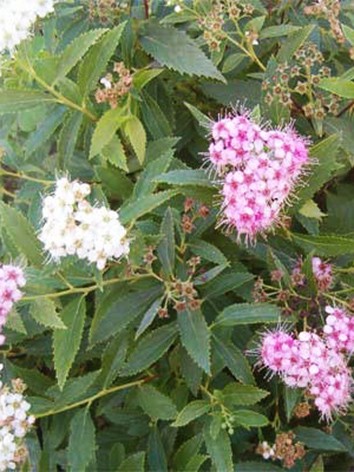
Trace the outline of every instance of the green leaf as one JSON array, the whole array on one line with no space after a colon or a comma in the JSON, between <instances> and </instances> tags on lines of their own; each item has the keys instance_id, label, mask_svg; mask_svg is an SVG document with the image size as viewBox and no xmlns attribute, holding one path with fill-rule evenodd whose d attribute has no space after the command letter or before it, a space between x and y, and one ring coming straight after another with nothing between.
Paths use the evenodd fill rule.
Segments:
<instances>
[{"instance_id":1,"label":"green leaf","mask_svg":"<svg viewBox=\"0 0 354 472\"><path fill-rule=\"evenodd\" d=\"M327 434L320 430L315 428L305 427L299 426L294 431L297 440L304 443L308 447L315 450L332 451L344 452L348 450L344 445L344 444L337 440L334 436Z\"/></svg>"},{"instance_id":2,"label":"green leaf","mask_svg":"<svg viewBox=\"0 0 354 472\"><path fill-rule=\"evenodd\" d=\"M81 296L74 298L69 304L67 304L61 313L61 319L68 329L55 329L53 332L53 345L54 365L58 382L59 388L62 389L66 381L69 372L80 346L84 327L85 317L85 299Z\"/></svg>"},{"instance_id":3,"label":"green leaf","mask_svg":"<svg viewBox=\"0 0 354 472\"><path fill-rule=\"evenodd\" d=\"M146 148L147 139L145 130L143 125L141 121L135 115L130 115L127 120L124 127L124 131L128 138L141 165L144 161Z\"/></svg>"},{"instance_id":4,"label":"green leaf","mask_svg":"<svg viewBox=\"0 0 354 472\"><path fill-rule=\"evenodd\" d=\"M201 76L216 79L225 82L224 78L211 61L188 35L184 31L178 30L171 26L163 26L154 21L145 24L142 31L141 44L145 51L161 64L182 74L185 73L191 75Z\"/></svg>"},{"instance_id":5,"label":"green leaf","mask_svg":"<svg viewBox=\"0 0 354 472\"><path fill-rule=\"evenodd\" d=\"M141 112L144 123L147 129L155 140L160 139L164 137L172 135L172 130L171 125L166 116L166 113L162 110L161 105L150 94L143 90L140 94L141 94L142 103L141 104Z\"/></svg>"},{"instance_id":6,"label":"green leaf","mask_svg":"<svg viewBox=\"0 0 354 472\"><path fill-rule=\"evenodd\" d=\"M76 412L71 421L70 426L70 432L68 450L68 462L72 470L76 472L87 470L88 466L95 455L96 444L95 439L95 427L91 418L89 408L83 408Z\"/></svg>"},{"instance_id":7,"label":"green leaf","mask_svg":"<svg viewBox=\"0 0 354 472\"><path fill-rule=\"evenodd\" d=\"M302 389L292 388L288 387L284 385L284 393L283 397L284 401L284 406L287 419L288 423L291 419L292 415L294 409L296 405L300 400L303 394L303 393Z\"/></svg>"},{"instance_id":8,"label":"green leaf","mask_svg":"<svg viewBox=\"0 0 354 472\"><path fill-rule=\"evenodd\" d=\"M151 332L142 338L140 340L129 356L127 361L120 373L123 376L130 376L148 368L160 358L170 347L174 341L177 335L177 328L175 323L170 323Z\"/></svg>"},{"instance_id":9,"label":"green leaf","mask_svg":"<svg viewBox=\"0 0 354 472\"><path fill-rule=\"evenodd\" d=\"M235 470L238 472L283 472L284 468L276 465L272 463L266 462L264 459L260 462L256 461L238 462L235 465Z\"/></svg>"},{"instance_id":10,"label":"green leaf","mask_svg":"<svg viewBox=\"0 0 354 472\"><path fill-rule=\"evenodd\" d=\"M251 368L247 360L240 350L233 344L231 342L227 343L219 338L213 333L212 338L213 347L219 356L223 360L230 371L234 377L238 380L247 384L255 384L255 380L252 373Z\"/></svg>"},{"instance_id":11,"label":"green leaf","mask_svg":"<svg viewBox=\"0 0 354 472\"><path fill-rule=\"evenodd\" d=\"M16 332L27 335L27 331L21 316L19 312L14 308L12 308L12 309L8 315L6 321L6 329L9 329Z\"/></svg>"},{"instance_id":12,"label":"green leaf","mask_svg":"<svg viewBox=\"0 0 354 472\"><path fill-rule=\"evenodd\" d=\"M294 32L290 34L285 42L284 42L277 55L277 63L289 62L294 54L303 44L307 39L314 29L314 25L308 25L299 30Z\"/></svg>"},{"instance_id":13,"label":"green leaf","mask_svg":"<svg viewBox=\"0 0 354 472\"><path fill-rule=\"evenodd\" d=\"M220 296L224 296L225 292L231 291L239 287L253 279L253 275L247 272L235 272L231 269L229 270L203 286L203 293L206 298L210 299L215 298Z\"/></svg>"},{"instance_id":14,"label":"green leaf","mask_svg":"<svg viewBox=\"0 0 354 472\"><path fill-rule=\"evenodd\" d=\"M197 255L208 261L213 262L220 265L227 265L228 261L222 252L214 245L203 240L194 240L190 245L192 252Z\"/></svg>"},{"instance_id":15,"label":"green leaf","mask_svg":"<svg viewBox=\"0 0 354 472\"><path fill-rule=\"evenodd\" d=\"M97 123L93 134L91 143L89 159L91 159L102 152L103 149L110 143L116 132L124 123L127 119L127 117L122 115L122 110L119 108L106 111Z\"/></svg>"},{"instance_id":16,"label":"green leaf","mask_svg":"<svg viewBox=\"0 0 354 472\"><path fill-rule=\"evenodd\" d=\"M246 428L255 427L262 427L268 425L269 421L267 417L251 410L235 410L233 414L235 421Z\"/></svg>"},{"instance_id":17,"label":"green leaf","mask_svg":"<svg viewBox=\"0 0 354 472\"><path fill-rule=\"evenodd\" d=\"M299 210L299 213L308 218L313 218L319 220L321 220L326 214L321 211L318 206L314 201L310 199L305 202Z\"/></svg>"},{"instance_id":18,"label":"green leaf","mask_svg":"<svg viewBox=\"0 0 354 472\"><path fill-rule=\"evenodd\" d=\"M56 82L65 77L72 69L83 57L91 46L108 30L106 29L93 29L89 31L82 34L73 40L71 44L69 44L61 55L58 65L56 78L55 81Z\"/></svg>"},{"instance_id":19,"label":"green leaf","mask_svg":"<svg viewBox=\"0 0 354 472\"><path fill-rule=\"evenodd\" d=\"M353 47L354 45L354 29L353 29L346 25L342 24L341 27L343 31L345 38L350 42Z\"/></svg>"},{"instance_id":20,"label":"green leaf","mask_svg":"<svg viewBox=\"0 0 354 472\"><path fill-rule=\"evenodd\" d=\"M347 238L339 236L323 235L325 236L311 236L300 234L292 234L293 239L297 245L307 252L315 251L316 255L320 256L329 257L333 257L348 254L354 254L354 238Z\"/></svg>"},{"instance_id":21,"label":"green leaf","mask_svg":"<svg viewBox=\"0 0 354 472\"><path fill-rule=\"evenodd\" d=\"M96 86L101 76L105 73L109 59L110 59L119 43L119 42L127 22L122 22L116 27L107 32L96 44L92 46L90 50L81 63L78 76L78 83L80 90L84 92L86 97Z\"/></svg>"},{"instance_id":22,"label":"green leaf","mask_svg":"<svg viewBox=\"0 0 354 472\"><path fill-rule=\"evenodd\" d=\"M0 114L12 113L16 113L20 111L31 109L39 105L55 102L55 99L50 95L42 92L11 89L0 91Z\"/></svg>"},{"instance_id":23,"label":"green leaf","mask_svg":"<svg viewBox=\"0 0 354 472\"><path fill-rule=\"evenodd\" d=\"M115 336L112 340L108 345L103 354L102 359L102 364L100 376L103 380L103 383L105 387L109 386L113 383L125 361L128 348L128 339L126 334L127 333L123 331L119 336Z\"/></svg>"},{"instance_id":24,"label":"green leaf","mask_svg":"<svg viewBox=\"0 0 354 472\"><path fill-rule=\"evenodd\" d=\"M200 387L202 381L203 375L203 371L194 361L183 346L180 346L179 354L180 353L179 357L181 373L189 389L190 389L194 396L196 396Z\"/></svg>"},{"instance_id":25,"label":"green leaf","mask_svg":"<svg viewBox=\"0 0 354 472\"><path fill-rule=\"evenodd\" d=\"M162 183L180 186L191 185L195 186L199 186L211 188L215 188L214 185L208 177L204 170L174 170L167 173L159 175L158 177L155 177L154 181L158 183Z\"/></svg>"},{"instance_id":26,"label":"green leaf","mask_svg":"<svg viewBox=\"0 0 354 472\"><path fill-rule=\"evenodd\" d=\"M51 111L38 126L36 130L30 134L25 146L26 150L26 159L30 156L42 146L46 143L45 142L51 138L59 126L63 121L65 113L67 112L67 107L58 106L51 109Z\"/></svg>"},{"instance_id":27,"label":"green leaf","mask_svg":"<svg viewBox=\"0 0 354 472\"><path fill-rule=\"evenodd\" d=\"M233 304L224 309L220 315L216 318L215 325L228 326L232 326L242 324L267 323L275 323L279 321L280 317L280 310L277 306L265 303L250 304L246 303L240 304Z\"/></svg>"},{"instance_id":28,"label":"green leaf","mask_svg":"<svg viewBox=\"0 0 354 472\"><path fill-rule=\"evenodd\" d=\"M323 459L321 455L319 455L314 463L313 463L309 472L325 472Z\"/></svg>"},{"instance_id":29,"label":"green leaf","mask_svg":"<svg viewBox=\"0 0 354 472\"><path fill-rule=\"evenodd\" d=\"M151 430L148 440L148 454L149 470L159 472L168 472L166 453L161 438L159 430L156 423Z\"/></svg>"},{"instance_id":30,"label":"green leaf","mask_svg":"<svg viewBox=\"0 0 354 472\"><path fill-rule=\"evenodd\" d=\"M229 436L226 431L222 429L216 438L213 438L210 433L209 423L207 422L204 427L203 432L204 439L207 451L211 457L212 462L215 467L217 472L233 472L233 461L231 445Z\"/></svg>"},{"instance_id":31,"label":"green leaf","mask_svg":"<svg viewBox=\"0 0 354 472\"><path fill-rule=\"evenodd\" d=\"M127 158L123 146L120 139L117 135L114 135L108 144L103 147L102 152L102 157L107 161L114 166L119 168L128 173Z\"/></svg>"},{"instance_id":32,"label":"green leaf","mask_svg":"<svg viewBox=\"0 0 354 472\"><path fill-rule=\"evenodd\" d=\"M354 99L354 82L348 80L344 80L336 78L324 78L319 82L318 87L331 93L347 99Z\"/></svg>"},{"instance_id":33,"label":"green leaf","mask_svg":"<svg viewBox=\"0 0 354 472\"><path fill-rule=\"evenodd\" d=\"M48 298L38 298L31 303L30 312L32 317L40 324L46 327L57 329L67 329L66 326L58 315L56 310L56 306L52 300Z\"/></svg>"},{"instance_id":34,"label":"green leaf","mask_svg":"<svg viewBox=\"0 0 354 472\"><path fill-rule=\"evenodd\" d=\"M134 187L132 182L125 174L122 170L115 168L111 166L106 167L100 166L95 166L95 170L97 174L99 179L101 180L102 186L107 196L115 199L122 200L128 199L131 195L133 191Z\"/></svg>"},{"instance_id":35,"label":"green leaf","mask_svg":"<svg viewBox=\"0 0 354 472\"><path fill-rule=\"evenodd\" d=\"M174 190L169 190L154 194L140 197L132 201L126 205L121 208L120 212L120 216L121 222L125 225L131 223L136 220L148 213L152 212L153 210L169 200L178 194L178 191Z\"/></svg>"},{"instance_id":36,"label":"green leaf","mask_svg":"<svg viewBox=\"0 0 354 472\"><path fill-rule=\"evenodd\" d=\"M192 105L186 102L184 102L184 104L189 110L193 116L198 122L200 126L208 130L210 130L213 123L213 120L206 115L202 113L202 112Z\"/></svg>"},{"instance_id":37,"label":"green leaf","mask_svg":"<svg viewBox=\"0 0 354 472\"><path fill-rule=\"evenodd\" d=\"M175 260L175 237L174 224L172 212L170 208L168 208L165 213L161 226L160 231L161 239L157 249L158 256L162 266L165 275L169 276L173 276L174 272Z\"/></svg>"},{"instance_id":38,"label":"green leaf","mask_svg":"<svg viewBox=\"0 0 354 472\"><path fill-rule=\"evenodd\" d=\"M90 343L95 344L101 342L122 331L125 327L139 316L143 314L150 305L162 291L161 285L156 283L138 287L128 293L126 287L106 294L101 300L98 306L91 324L90 337Z\"/></svg>"},{"instance_id":39,"label":"green leaf","mask_svg":"<svg viewBox=\"0 0 354 472\"><path fill-rule=\"evenodd\" d=\"M175 418L177 414L177 410L175 405L171 399L167 396L158 391L156 388L151 385L144 385L139 388L138 399L140 405L143 409L151 418L156 419L169 420Z\"/></svg>"},{"instance_id":40,"label":"green leaf","mask_svg":"<svg viewBox=\"0 0 354 472\"><path fill-rule=\"evenodd\" d=\"M134 88L135 88L139 91L143 89L148 83L159 75L163 72L163 69L155 68L151 69L143 69L138 71L134 73L133 78L133 82Z\"/></svg>"},{"instance_id":41,"label":"green leaf","mask_svg":"<svg viewBox=\"0 0 354 472\"><path fill-rule=\"evenodd\" d=\"M65 169L69 163L69 166L74 154L75 147L79 136L79 132L82 124L84 115L80 112L75 111L70 114L67 118L63 125L59 136L58 147L59 158L62 165Z\"/></svg>"},{"instance_id":42,"label":"green leaf","mask_svg":"<svg viewBox=\"0 0 354 472\"><path fill-rule=\"evenodd\" d=\"M154 301L152 304L145 313L141 322L136 332L135 336L135 340L137 340L153 322L157 314L158 310L161 306L164 297L161 297Z\"/></svg>"},{"instance_id":43,"label":"green leaf","mask_svg":"<svg viewBox=\"0 0 354 472\"><path fill-rule=\"evenodd\" d=\"M193 283L194 287L203 285L209 282L215 278L229 266L228 262L227 264L219 265L199 275L193 279Z\"/></svg>"},{"instance_id":44,"label":"green leaf","mask_svg":"<svg viewBox=\"0 0 354 472\"><path fill-rule=\"evenodd\" d=\"M200 449L202 442L202 437L199 433L183 443L179 448L173 457L173 461L172 470L184 472L189 469L187 466L191 459L197 455Z\"/></svg>"},{"instance_id":45,"label":"green leaf","mask_svg":"<svg viewBox=\"0 0 354 472\"><path fill-rule=\"evenodd\" d=\"M241 53L233 53L226 58L223 64L222 71L224 74L228 73L232 71L244 61L247 57L245 54Z\"/></svg>"},{"instance_id":46,"label":"green leaf","mask_svg":"<svg viewBox=\"0 0 354 472\"><path fill-rule=\"evenodd\" d=\"M190 311L187 307L187 309L178 313L177 319L182 343L194 361L208 374L210 374L210 332L207 324L201 310Z\"/></svg>"},{"instance_id":47,"label":"green leaf","mask_svg":"<svg viewBox=\"0 0 354 472\"><path fill-rule=\"evenodd\" d=\"M318 161L313 164L313 170L307 180L306 178L306 184L297 193L299 203L294 207L296 209L309 199L326 183L330 180L331 176L342 167L336 161L336 157L338 153L341 139L339 134L334 134L321 141L311 148L310 155Z\"/></svg>"},{"instance_id":48,"label":"green leaf","mask_svg":"<svg viewBox=\"0 0 354 472\"><path fill-rule=\"evenodd\" d=\"M260 39L276 38L277 37L286 36L292 33L294 33L298 31L302 27L289 24L280 24L282 25L270 26L265 28L261 31L260 35Z\"/></svg>"},{"instance_id":49,"label":"green leaf","mask_svg":"<svg viewBox=\"0 0 354 472\"><path fill-rule=\"evenodd\" d=\"M36 236L33 228L29 222L19 210L2 202L0 204L0 218L3 228L11 241L15 246L28 261L35 266L40 266L43 260L40 248L39 242Z\"/></svg>"},{"instance_id":50,"label":"green leaf","mask_svg":"<svg viewBox=\"0 0 354 472\"><path fill-rule=\"evenodd\" d=\"M253 405L257 403L270 394L267 391L260 389L253 385L245 385L237 383L229 383L222 392L224 400L234 405Z\"/></svg>"},{"instance_id":51,"label":"green leaf","mask_svg":"<svg viewBox=\"0 0 354 472\"><path fill-rule=\"evenodd\" d=\"M145 454L145 452L137 452L139 453L132 454L121 463L117 470L117 472L144 472Z\"/></svg>"},{"instance_id":52,"label":"green leaf","mask_svg":"<svg viewBox=\"0 0 354 472\"><path fill-rule=\"evenodd\" d=\"M171 149L161 154L161 156L148 163L143 171L140 176L139 179L134 187L134 195L138 198L144 195L152 194L158 185L154 182L154 178L167 170L170 165L173 158L174 153L175 152Z\"/></svg>"},{"instance_id":53,"label":"green leaf","mask_svg":"<svg viewBox=\"0 0 354 472\"><path fill-rule=\"evenodd\" d=\"M186 425L205 414L209 412L211 408L210 402L203 400L195 400L186 405L178 414L176 419L172 426L177 427L181 427Z\"/></svg>"}]
</instances>

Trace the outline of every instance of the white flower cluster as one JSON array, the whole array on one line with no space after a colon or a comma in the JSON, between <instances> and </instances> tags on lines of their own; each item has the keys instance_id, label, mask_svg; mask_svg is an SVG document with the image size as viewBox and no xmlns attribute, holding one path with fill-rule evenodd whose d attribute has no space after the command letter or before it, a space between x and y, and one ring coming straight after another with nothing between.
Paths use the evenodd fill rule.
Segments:
<instances>
[{"instance_id":1,"label":"white flower cluster","mask_svg":"<svg viewBox=\"0 0 354 472\"><path fill-rule=\"evenodd\" d=\"M13 381L13 388L11 389L6 386L0 381L0 472L16 469L17 466L24 461L27 455L27 450L24 441L24 437L31 427L35 420L34 416L28 415L28 411L31 405L25 400L22 393L25 387L21 380L18 379ZM4 365L0 364L0 371Z\"/></svg>"},{"instance_id":2,"label":"white flower cluster","mask_svg":"<svg viewBox=\"0 0 354 472\"><path fill-rule=\"evenodd\" d=\"M16 45L29 36L32 26L38 17L42 18L54 10L54 5L57 0L0 0L0 52L6 50L12 51Z\"/></svg>"},{"instance_id":3,"label":"white flower cluster","mask_svg":"<svg viewBox=\"0 0 354 472\"><path fill-rule=\"evenodd\" d=\"M44 224L38 237L44 245L45 250L49 252L54 261L59 261L63 256L74 255L81 259L85 259L91 263L95 263L99 271L104 268L108 259L117 259L129 253L129 242L126 237L126 230L120 223L117 212L111 210L103 206L97 207L90 204L86 199L91 190L89 185L78 181L71 182L65 177L57 180L54 194L44 197L42 212Z\"/></svg>"}]
</instances>

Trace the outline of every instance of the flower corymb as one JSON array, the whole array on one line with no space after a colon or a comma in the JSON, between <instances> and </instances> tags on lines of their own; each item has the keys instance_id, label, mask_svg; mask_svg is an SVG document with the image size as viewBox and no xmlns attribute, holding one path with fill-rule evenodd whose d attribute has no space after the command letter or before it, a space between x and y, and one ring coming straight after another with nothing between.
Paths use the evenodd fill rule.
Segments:
<instances>
[{"instance_id":1,"label":"flower corymb","mask_svg":"<svg viewBox=\"0 0 354 472\"><path fill-rule=\"evenodd\" d=\"M214 123L211 131L212 141L209 147L208 158L222 180L222 212L221 223L229 227L236 229L239 236L244 236L246 241L254 241L257 234L266 232L279 221L280 213L297 185L306 165L309 161L306 139L299 136L291 126L281 129L274 130L254 122L247 113L225 117Z\"/></svg>"},{"instance_id":2,"label":"flower corymb","mask_svg":"<svg viewBox=\"0 0 354 472\"><path fill-rule=\"evenodd\" d=\"M8 316L15 302L19 301L21 299L22 295L20 288L24 286L26 282L23 271L21 268L14 265L4 265L0 267L0 345L4 344L5 340L5 337L2 333L2 328L5 324Z\"/></svg>"},{"instance_id":3,"label":"flower corymb","mask_svg":"<svg viewBox=\"0 0 354 472\"><path fill-rule=\"evenodd\" d=\"M117 259L129 253L129 242L126 237L126 229L121 225L117 212L103 206L92 206L86 199L91 191L90 185L76 181L71 182L64 177L57 180L54 194L44 197L43 202L42 215L44 223L39 235L39 238L44 245L45 249L55 261L59 261L64 256L75 255L81 259L85 259L91 263L95 263L98 269L103 270L108 259Z\"/></svg>"}]
</instances>

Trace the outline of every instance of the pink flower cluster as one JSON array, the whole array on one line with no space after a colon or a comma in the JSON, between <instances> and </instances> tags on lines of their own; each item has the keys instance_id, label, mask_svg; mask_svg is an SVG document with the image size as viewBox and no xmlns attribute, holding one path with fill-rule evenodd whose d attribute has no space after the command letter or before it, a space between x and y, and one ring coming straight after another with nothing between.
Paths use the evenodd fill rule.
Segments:
<instances>
[{"instance_id":1,"label":"pink flower cluster","mask_svg":"<svg viewBox=\"0 0 354 472\"><path fill-rule=\"evenodd\" d=\"M4 344L5 340L5 336L1 333L2 327L6 324L7 317L12 308L14 303L21 299L23 293L18 289L24 286L26 282L22 269L13 265L4 265L0 267L0 345Z\"/></svg>"},{"instance_id":2,"label":"pink flower cluster","mask_svg":"<svg viewBox=\"0 0 354 472\"><path fill-rule=\"evenodd\" d=\"M312 257L312 268L313 272L319 291L323 292L327 290L332 286L333 282L332 265L323 261L318 257Z\"/></svg>"},{"instance_id":3,"label":"pink flower cluster","mask_svg":"<svg viewBox=\"0 0 354 472\"><path fill-rule=\"evenodd\" d=\"M331 314L327 319L323 338L313 332L300 332L297 337L281 329L266 333L263 337L260 352L262 363L273 372L279 374L288 387L305 388L314 398L314 402L324 419L331 420L333 413L344 412L351 398L352 387L353 383L351 371L347 364L347 360L344 351L348 351L349 343L344 342L335 344L334 339L341 336L344 332L348 332L350 322L346 323L347 330L342 323L338 329L335 322L341 323L346 315L342 313L342 309L326 307ZM328 325L332 330L325 330ZM352 335L351 342L353 343L354 339Z\"/></svg>"},{"instance_id":4,"label":"pink flower cluster","mask_svg":"<svg viewBox=\"0 0 354 472\"><path fill-rule=\"evenodd\" d=\"M246 241L253 241L257 233L266 231L277 222L281 211L303 172L304 167L309 161L307 146L307 141L296 133L290 126L279 131L254 123L246 112L239 115L222 118L212 126L212 142L209 147L208 156L217 173L223 177L222 199L223 218L222 223L235 228L240 236L244 234Z\"/></svg>"},{"instance_id":5,"label":"pink flower cluster","mask_svg":"<svg viewBox=\"0 0 354 472\"><path fill-rule=\"evenodd\" d=\"M336 307L331 307L327 306L326 311L329 315L326 319L326 323L323 329L326 339L327 344L332 348L352 354L354 350L354 317L347 315L344 309Z\"/></svg>"}]
</instances>

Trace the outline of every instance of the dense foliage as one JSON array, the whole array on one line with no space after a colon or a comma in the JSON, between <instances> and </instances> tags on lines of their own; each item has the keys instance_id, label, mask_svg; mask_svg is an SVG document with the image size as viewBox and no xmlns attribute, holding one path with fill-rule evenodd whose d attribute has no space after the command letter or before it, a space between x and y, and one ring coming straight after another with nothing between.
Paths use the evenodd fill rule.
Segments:
<instances>
[{"instance_id":1,"label":"dense foliage","mask_svg":"<svg viewBox=\"0 0 354 472\"><path fill-rule=\"evenodd\" d=\"M296 471L350 470L354 454L351 359L354 346L353 319L354 190L353 186L354 140L352 112L354 103L354 7L352 1L218 0L152 1L73 0L54 2L45 0L32 15L32 34L27 23L18 26L15 8L3 22L0 88L0 146L1 154L0 251L1 324L0 443L2 471L7 463L25 470L120 471L275 471L287 468ZM233 164L239 144L232 142L242 122L254 133L242 149L247 154ZM246 179L246 173L257 191L255 206L242 215L244 193L254 191ZM255 177L260 158L269 168L261 184ZM274 192L263 198L263 187L271 181ZM22 9L35 3L18 1ZM16 443L17 454L5 448ZM256 224L248 231L250 214ZM274 154L280 165L272 170ZM280 167L281 179L273 176ZM289 150L278 151L285 142ZM262 207L262 216L252 211Z\"/></svg>"}]
</instances>

